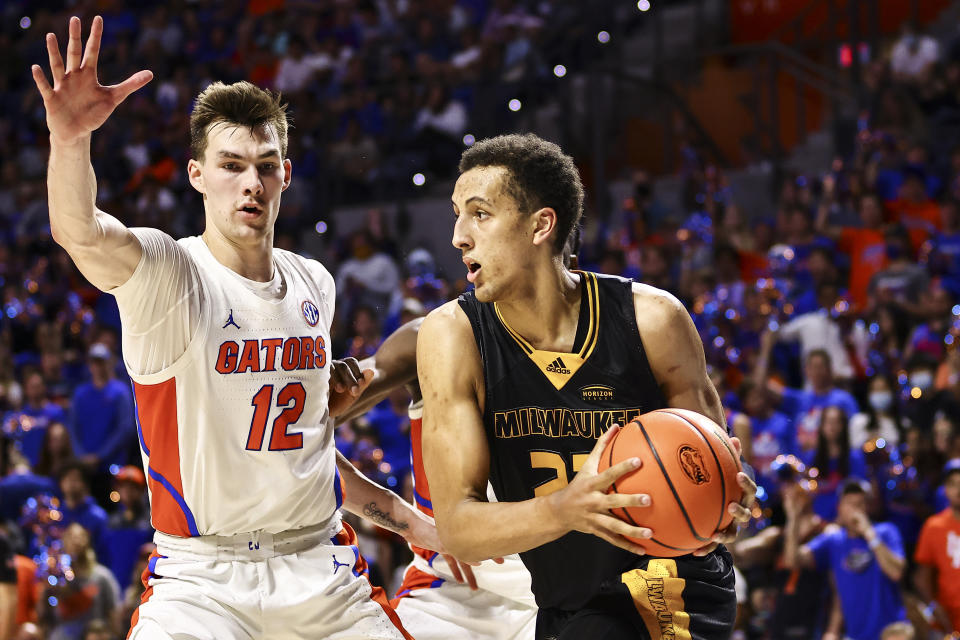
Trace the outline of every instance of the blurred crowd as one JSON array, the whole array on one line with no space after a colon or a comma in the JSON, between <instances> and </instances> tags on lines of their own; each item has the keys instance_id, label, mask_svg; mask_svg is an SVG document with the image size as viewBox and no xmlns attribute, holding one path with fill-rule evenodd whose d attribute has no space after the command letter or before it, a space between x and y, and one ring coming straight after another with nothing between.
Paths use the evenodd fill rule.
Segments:
<instances>
[{"instance_id":1,"label":"blurred crowd","mask_svg":"<svg viewBox=\"0 0 960 640\"><path fill-rule=\"evenodd\" d=\"M579 254L581 266L631 277L673 292L686 304L702 337L710 373L726 408L729 428L744 442L744 455L757 471L759 506L751 533L732 549L744 576L740 633L749 638L796 638L825 637L878 638L886 624L910 619L913 624L892 628L891 633L924 633L933 626L960 631L960 594L955 586L960 568L960 484L949 478L960 475L960 233L960 41L940 43L908 26L888 48L886 56L865 64L862 101L853 138L837 146L850 148L817 173L784 175L774 211L742 211L722 168L690 152L684 157L684 211L668 211L654 195L649 175L636 172L631 196ZM799 522L802 539L814 549L815 566L801 567L786 549L786 532ZM875 534L907 564L901 568L871 562L867 541Z\"/></svg>"},{"instance_id":2,"label":"blurred crowd","mask_svg":"<svg viewBox=\"0 0 960 640\"><path fill-rule=\"evenodd\" d=\"M759 484L757 521L733 550L742 575L738 632L747 638L921 638L931 627L960 631L960 528L960 252L960 46L907 29L864 69L862 106L848 150L816 173L783 177L774 211L743 211L721 168L690 149L683 154L684 195L679 210L657 200L650 175L634 172L630 198L588 220L578 254L581 268L630 277L673 292L688 308L703 339L708 367ZM464 137L502 130L506 99L520 84L547 81L551 46L577 42L581 25L571 3L498 0L374 0L359 2L170 3L140 10L103 0L75 3L70 14L96 11L105 17L101 80L117 82L138 68L151 68L157 77L92 138L99 205L131 226L155 226L179 237L201 230L200 203L185 180L190 100L211 80L248 80L284 91L295 115L289 150L300 177L284 196L276 245L300 252L304 229L313 234L317 211L339 204L406 195L414 168L439 177L453 175ZM0 140L9 153L0 162L0 431L0 588L16 585L15 638L103 639L122 637L139 598L152 535L130 387L122 363L118 313L111 297L92 288L50 239L45 198L46 131L42 106L29 80L29 62L43 62L43 32L63 32L68 14L40 2L4 3L0 40L9 62L0 69ZM324 262L337 279L338 299L333 354L368 357L393 329L456 296L467 284L443 275L428 250L401 251L401 228L373 209L362 230L346 235L326 229L338 254ZM401 389L367 415L338 427L337 446L368 476L410 498L408 395ZM410 555L398 537L365 525L360 529L373 580L390 588ZM906 560L904 568L871 560L875 541ZM793 531L815 563L805 566L787 544Z\"/></svg>"}]
</instances>

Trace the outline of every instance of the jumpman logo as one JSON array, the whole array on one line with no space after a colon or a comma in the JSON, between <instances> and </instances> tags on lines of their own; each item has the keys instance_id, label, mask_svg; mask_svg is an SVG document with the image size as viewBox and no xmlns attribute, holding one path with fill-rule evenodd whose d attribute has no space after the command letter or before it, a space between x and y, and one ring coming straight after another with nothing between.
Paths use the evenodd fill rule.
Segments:
<instances>
[{"instance_id":1,"label":"jumpman logo","mask_svg":"<svg viewBox=\"0 0 960 640\"><path fill-rule=\"evenodd\" d=\"M350 566L346 563L339 563L335 556L336 555L332 556L334 569L334 573L336 574L341 566L346 567Z\"/></svg>"},{"instance_id":2,"label":"jumpman logo","mask_svg":"<svg viewBox=\"0 0 960 640\"><path fill-rule=\"evenodd\" d=\"M224 329L231 324L238 329L240 329L239 325L236 323L233 317L233 313L232 309L230 309L230 313L228 318L226 322L223 326Z\"/></svg>"}]
</instances>

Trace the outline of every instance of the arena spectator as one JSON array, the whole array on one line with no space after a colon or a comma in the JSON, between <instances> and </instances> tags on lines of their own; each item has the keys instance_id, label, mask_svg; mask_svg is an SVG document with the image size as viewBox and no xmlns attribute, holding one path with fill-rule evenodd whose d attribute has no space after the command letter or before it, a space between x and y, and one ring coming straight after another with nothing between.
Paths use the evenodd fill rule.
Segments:
<instances>
[{"instance_id":1,"label":"arena spectator","mask_svg":"<svg viewBox=\"0 0 960 640\"><path fill-rule=\"evenodd\" d=\"M931 239L930 253L928 258L931 275L941 277L943 287L949 291L954 297L960 297L960 202L952 197L947 197L940 202L940 230L934 233Z\"/></svg>"},{"instance_id":2,"label":"arena spectator","mask_svg":"<svg viewBox=\"0 0 960 640\"><path fill-rule=\"evenodd\" d=\"M793 419L797 449L796 453L809 455L816 447L821 411L828 406L838 406L848 415L853 415L859 411L858 404L850 393L837 387L834 382L829 354L822 350L815 350L806 355L804 370L805 388L789 388L778 382L767 379L767 369L771 351L776 338L776 332L768 331L763 336L754 374L754 380L757 384L766 386L778 399L778 408Z\"/></svg>"},{"instance_id":3,"label":"arena spectator","mask_svg":"<svg viewBox=\"0 0 960 640\"><path fill-rule=\"evenodd\" d=\"M17 608L18 595L17 590L17 575L14 550L4 531L0 527L0 637L11 638L16 628Z\"/></svg>"},{"instance_id":4,"label":"arena spectator","mask_svg":"<svg viewBox=\"0 0 960 640\"><path fill-rule=\"evenodd\" d=\"M859 227L830 227L827 219L822 212L818 218L818 231L829 235L837 241L837 248L848 255L850 264L849 291L855 305L859 308L865 308L867 304L867 289L873 275L885 267L887 262L883 229L883 211L880 198L874 193L865 193L860 196L858 205Z\"/></svg>"},{"instance_id":5,"label":"arena spectator","mask_svg":"<svg viewBox=\"0 0 960 640\"><path fill-rule=\"evenodd\" d=\"M784 507L787 517L785 540L784 563L788 567L814 568L831 573L839 597L845 636L855 640L874 640L887 624L907 619L897 584L903 576L906 564L900 536L896 528L888 523L873 524L867 514L870 487L861 480L850 479L840 488L837 512L837 527L826 530L805 544L800 544L800 519L802 504L796 495L788 493L784 497Z\"/></svg>"},{"instance_id":6,"label":"arena spectator","mask_svg":"<svg viewBox=\"0 0 960 640\"><path fill-rule=\"evenodd\" d=\"M865 457L861 448L851 448L848 425L848 416L842 408L831 405L824 408L820 414L816 449L811 453L800 457L808 465L810 474L816 481L813 502L814 512L824 520L831 521L836 519L837 513L838 492L845 480L851 476L863 478L868 477Z\"/></svg>"},{"instance_id":7,"label":"arena spectator","mask_svg":"<svg viewBox=\"0 0 960 640\"><path fill-rule=\"evenodd\" d=\"M75 522L67 526L63 534L63 553L69 556L73 579L64 577L64 584L47 585L42 603L44 610L41 618L50 622L52 628L48 640L83 640L86 625L93 620L112 620L120 601L120 589L110 570L98 563L97 558L92 546L89 532L79 523Z\"/></svg>"},{"instance_id":8,"label":"arena spectator","mask_svg":"<svg viewBox=\"0 0 960 640\"><path fill-rule=\"evenodd\" d=\"M7 464L6 476L0 477L0 522L18 519L23 505L29 497L43 494L54 495L58 492L57 484L54 479L47 476L34 473L28 461L15 451L10 443L4 439L0 437L0 445L11 459Z\"/></svg>"},{"instance_id":9,"label":"arena spectator","mask_svg":"<svg viewBox=\"0 0 960 640\"><path fill-rule=\"evenodd\" d=\"M118 470L114 477L114 488L117 507L109 517L105 532L106 540L104 547L108 550L108 555L102 560L110 569L123 590L128 586L139 549L152 539L154 531L151 522L145 475L138 467L128 465Z\"/></svg>"},{"instance_id":10,"label":"arena spectator","mask_svg":"<svg viewBox=\"0 0 960 640\"><path fill-rule=\"evenodd\" d=\"M901 419L894 385L886 375L878 373L869 379L866 410L853 416L849 422L850 448L859 449L869 440L883 439L888 444L895 448L901 441L905 430L905 425Z\"/></svg>"},{"instance_id":11,"label":"arena spectator","mask_svg":"<svg viewBox=\"0 0 960 640\"><path fill-rule=\"evenodd\" d=\"M868 297L882 304L894 304L914 315L919 315L921 311L918 306L921 294L928 287L929 277L925 270L913 261L913 253L903 227L894 226L885 231L885 251L888 262L886 267L873 275L870 280L867 291Z\"/></svg>"},{"instance_id":12,"label":"arena spectator","mask_svg":"<svg viewBox=\"0 0 960 640\"><path fill-rule=\"evenodd\" d=\"M346 311L348 315L356 304L365 304L385 312L388 309L395 295L399 295L400 274L397 266L391 256L378 251L368 231L357 231L350 238L350 257L342 262L336 276L338 296L343 296L346 302Z\"/></svg>"},{"instance_id":13,"label":"arena spectator","mask_svg":"<svg viewBox=\"0 0 960 640\"><path fill-rule=\"evenodd\" d=\"M43 443L35 470L40 476L58 477L61 466L65 463L72 460L76 457L72 438L70 432L63 423L52 423L45 433Z\"/></svg>"},{"instance_id":14,"label":"arena spectator","mask_svg":"<svg viewBox=\"0 0 960 640\"><path fill-rule=\"evenodd\" d=\"M735 555L737 565L747 572L771 597L770 610L764 612L768 621L765 631L768 637L789 639L818 638L826 628L833 593L826 573L810 568L788 568L784 562L784 526L771 526L734 544L732 551ZM777 466L777 495L796 501L799 512L797 516L800 544L806 543L822 533L829 523L813 512L812 495L806 487L805 473L797 463L782 461Z\"/></svg>"},{"instance_id":15,"label":"arena spectator","mask_svg":"<svg viewBox=\"0 0 960 640\"><path fill-rule=\"evenodd\" d=\"M765 387L757 385L752 380L746 380L740 384L739 394L743 412L735 415L732 425L734 434L741 439L744 457L753 467L760 477L759 484L765 484L762 479L771 480L772 466L777 457L791 452L795 450L794 437L790 420L785 414L775 411L771 403L769 393Z\"/></svg>"},{"instance_id":16,"label":"arena spectator","mask_svg":"<svg viewBox=\"0 0 960 640\"><path fill-rule=\"evenodd\" d=\"M943 488L949 507L932 516L923 524L915 552L916 566L913 583L924 602L924 615L929 623L935 622L941 631L948 634L960 628L960 459L952 459L943 468Z\"/></svg>"},{"instance_id":17,"label":"arena spectator","mask_svg":"<svg viewBox=\"0 0 960 640\"><path fill-rule=\"evenodd\" d=\"M106 538L107 514L91 495L87 468L79 459L62 464L58 478L60 490L63 500L61 506L63 526L75 523L82 525L93 546L103 558L107 558Z\"/></svg>"},{"instance_id":18,"label":"arena spectator","mask_svg":"<svg viewBox=\"0 0 960 640\"><path fill-rule=\"evenodd\" d=\"M108 347L101 343L94 343L88 351L89 382L79 386L73 395L72 434L73 440L76 444L76 455L93 470L103 473L112 465L122 466L128 462L127 454L136 438L133 403L128 386L113 377L114 365L113 356Z\"/></svg>"},{"instance_id":19,"label":"arena spectator","mask_svg":"<svg viewBox=\"0 0 960 640\"><path fill-rule=\"evenodd\" d=\"M39 462L39 454L46 431L51 423L66 423L67 417L65 410L50 400L42 374L34 370L24 375L24 404L20 410L8 413L4 418L4 431L13 434L15 441L19 442L20 450L32 467Z\"/></svg>"},{"instance_id":20,"label":"arena spectator","mask_svg":"<svg viewBox=\"0 0 960 640\"><path fill-rule=\"evenodd\" d=\"M801 357L805 358L813 351L820 350L829 354L835 376L842 380L850 380L854 375L854 370L844 343L844 331L835 317L837 307L845 308L846 302L840 299L837 284L830 282L821 282L817 287L817 304L815 309L806 313L798 314L782 326L777 334L778 341L799 341Z\"/></svg>"}]
</instances>

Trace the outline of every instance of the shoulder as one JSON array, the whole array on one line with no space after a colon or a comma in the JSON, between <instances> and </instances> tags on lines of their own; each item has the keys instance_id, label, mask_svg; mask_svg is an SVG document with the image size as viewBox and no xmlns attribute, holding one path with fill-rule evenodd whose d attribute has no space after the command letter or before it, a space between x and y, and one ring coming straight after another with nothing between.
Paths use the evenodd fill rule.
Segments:
<instances>
[{"instance_id":1,"label":"shoulder","mask_svg":"<svg viewBox=\"0 0 960 640\"><path fill-rule=\"evenodd\" d=\"M456 300L452 300L432 311L423 321L417 339L417 363L420 382L425 387L463 388L467 385L478 388L482 379L482 367L480 354L470 321Z\"/></svg>"},{"instance_id":2,"label":"shoulder","mask_svg":"<svg viewBox=\"0 0 960 640\"><path fill-rule=\"evenodd\" d=\"M202 238L198 236L185 237L177 240L168 234L158 229L146 227L135 227L129 229L140 244L145 256L157 258L162 258L175 254L190 254L197 244L203 242Z\"/></svg>"},{"instance_id":3,"label":"shoulder","mask_svg":"<svg viewBox=\"0 0 960 640\"><path fill-rule=\"evenodd\" d=\"M419 333L421 337L428 335L432 337L445 335L449 336L472 335L472 330L469 319L461 307L458 300L451 300L436 308L427 315L422 324Z\"/></svg>"},{"instance_id":4,"label":"shoulder","mask_svg":"<svg viewBox=\"0 0 960 640\"><path fill-rule=\"evenodd\" d=\"M686 324L678 324L679 321L689 322L690 318L689 314L681 302L669 292L641 283L633 282L632 289L633 299L639 330L650 329L681 329Z\"/></svg>"},{"instance_id":5,"label":"shoulder","mask_svg":"<svg viewBox=\"0 0 960 640\"><path fill-rule=\"evenodd\" d=\"M874 527L878 535L883 535L889 537L893 537L900 538L900 532L896 525L890 522L878 522Z\"/></svg>"},{"instance_id":6,"label":"shoulder","mask_svg":"<svg viewBox=\"0 0 960 640\"><path fill-rule=\"evenodd\" d=\"M947 529L949 526L949 522L950 516L949 509L947 509L931 516L924 522L922 529L930 531L935 531Z\"/></svg>"}]
</instances>

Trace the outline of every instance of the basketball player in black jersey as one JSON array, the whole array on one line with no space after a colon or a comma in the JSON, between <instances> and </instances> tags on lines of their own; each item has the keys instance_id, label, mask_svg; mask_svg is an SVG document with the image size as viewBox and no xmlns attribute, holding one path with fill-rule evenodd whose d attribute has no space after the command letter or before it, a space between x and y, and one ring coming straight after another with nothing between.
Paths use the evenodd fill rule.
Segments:
<instances>
[{"instance_id":1,"label":"basketball player in black jersey","mask_svg":"<svg viewBox=\"0 0 960 640\"><path fill-rule=\"evenodd\" d=\"M423 322L418 341L418 374L425 402L423 432L424 459L438 529L447 551L464 562L519 553L530 572L538 607L537 638L567 640L588 638L727 639L731 633L736 610L731 557L720 543L734 538L738 524L747 521L756 487L746 474L738 475L745 499L727 506L736 520L729 530L718 532L712 545L677 559L652 558L624 535L642 539L658 535L646 527L628 525L608 513L614 507L650 505L646 495L606 495L613 480L640 466L636 458L597 474L599 454L619 426L635 415L663 407L689 408L725 424L720 400L707 375L702 345L686 309L669 293L619 278L566 270L562 261L562 247L581 216L583 191L574 162L555 145L531 135L509 135L478 142L464 153L453 195L454 227L452 243L461 250L474 291L438 308ZM489 479L500 502L490 504L484 497Z\"/></svg>"}]
</instances>

